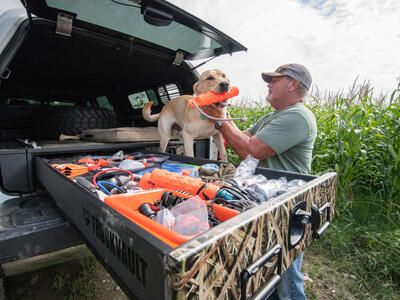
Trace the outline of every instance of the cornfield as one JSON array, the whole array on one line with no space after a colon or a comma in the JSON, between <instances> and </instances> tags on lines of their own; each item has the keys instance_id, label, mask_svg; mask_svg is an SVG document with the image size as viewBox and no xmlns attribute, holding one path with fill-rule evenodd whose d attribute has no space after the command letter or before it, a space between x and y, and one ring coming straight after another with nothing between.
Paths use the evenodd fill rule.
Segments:
<instances>
[{"instance_id":1,"label":"cornfield","mask_svg":"<svg viewBox=\"0 0 400 300\"><path fill-rule=\"evenodd\" d=\"M334 224L328 232L328 237L322 240L322 251L329 252L333 256L352 256L356 262L362 265L363 273L359 276L366 276L369 283L379 285L384 278L395 285L400 285L400 119L400 85L391 95L375 97L369 82L359 85L354 85L347 95L340 93L333 95L329 94L322 98L317 91L308 96L306 104L315 114L318 126L318 133L313 154L313 175L331 171L337 172L339 180L337 213ZM246 129L259 118L270 111L268 107L259 104L255 107L232 107L229 112L233 117L246 116L248 121L237 124L240 129ZM238 158L228 149L231 160L238 162Z\"/></svg>"}]
</instances>

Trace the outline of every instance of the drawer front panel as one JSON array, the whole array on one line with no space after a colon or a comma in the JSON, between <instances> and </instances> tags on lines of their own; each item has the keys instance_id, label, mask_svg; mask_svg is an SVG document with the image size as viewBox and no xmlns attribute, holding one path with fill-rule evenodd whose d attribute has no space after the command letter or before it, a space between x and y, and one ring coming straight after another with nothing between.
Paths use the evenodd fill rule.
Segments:
<instances>
[{"instance_id":1,"label":"drawer front panel","mask_svg":"<svg viewBox=\"0 0 400 300\"><path fill-rule=\"evenodd\" d=\"M227 299L240 299L244 296L239 283L244 270L272 249L276 255L272 255L269 260L258 266L251 277L246 282L246 297L269 283L273 288L279 281L279 274L292 264L294 260L309 244L313 237L313 232L321 228L327 220L333 217L335 203L336 173L328 173L309 182L295 191L280 196L264 204L245 212L190 241L171 252L168 257L166 268L172 298ZM297 230L291 215L299 215L303 210L308 217L308 224L303 226L303 232ZM330 209L324 209L319 216L319 225L315 221L318 217L315 213L311 214L313 206L315 211L325 205ZM290 246L289 240L296 240L296 235L300 237L295 246ZM294 210L299 203L301 210ZM294 228L290 231L290 225Z\"/></svg>"}]
</instances>

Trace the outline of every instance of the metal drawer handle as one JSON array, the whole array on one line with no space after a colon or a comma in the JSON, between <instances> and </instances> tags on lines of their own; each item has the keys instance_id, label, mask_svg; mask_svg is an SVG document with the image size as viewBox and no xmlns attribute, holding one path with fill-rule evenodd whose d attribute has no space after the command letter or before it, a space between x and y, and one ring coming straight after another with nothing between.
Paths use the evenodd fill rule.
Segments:
<instances>
[{"instance_id":1,"label":"metal drawer handle","mask_svg":"<svg viewBox=\"0 0 400 300\"><path fill-rule=\"evenodd\" d=\"M277 274L274 274L268 282L264 283L264 285L256 291L255 291L250 299L264 299L270 296L275 289L281 278L281 271L282 249L280 245L276 245L269 250L269 251L258 259L248 267L241 272L240 278L241 296L241 300L247 299L247 284L249 279L262 269L263 266L274 257L278 255L277 268Z\"/></svg>"},{"instance_id":2,"label":"metal drawer handle","mask_svg":"<svg viewBox=\"0 0 400 300\"><path fill-rule=\"evenodd\" d=\"M317 207L313 205L312 210L312 216L313 220L312 225L313 237L314 239L318 239L322 237L322 236L330 225L331 217L331 203L327 201L321 208L317 208ZM326 221L320 226L319 227L321 220L321 216L326 210Z\"/></svg>"},{"instance_id":3,"label":"metal drawer handle","mask_svg":"<svg viewBox=\"0 0 400 300\"><path fill-rule=\"evenodd\" d=\"M249 300L264 300L268 298L272 293L273 292L280 281L281 280L281 276L276 274L274 274L268 282L267 282L259 289L253 294Z\"/></svg>"},{"instance_id":4,"label":"metal drawer handle","mask_svg":"<svg viewBox=\"0 0 400 300\"><path fill-rule=\"evenodd\" d=\"M301 242L304 236L307 224L313 221L313 211L309 212L305 209L307 205L305 200L297 204L291 209L290 214L288 233L289 233L288 245L289 249L293 248Z\"/></svg>"},{"instance_id":5,"label":"metal drawer handle","mask_svg":"<svg viewBox=\"0 0 400 300\"><path fill-rule=\"evenodd\" d=\"M302 201L297 204L292 208L290 213L289 230L289 234L288 245L290 250L300 243L303 238L305 233L305 229L307 224L311 223L312 236L315 240L321 238L329 226L331 221L331 203L329 202L326 203L320 208L313 204L309 213L306 209L306 202ZM326 211L326 220L321 226L321 217Z\"/></svg>"}]
</instances>

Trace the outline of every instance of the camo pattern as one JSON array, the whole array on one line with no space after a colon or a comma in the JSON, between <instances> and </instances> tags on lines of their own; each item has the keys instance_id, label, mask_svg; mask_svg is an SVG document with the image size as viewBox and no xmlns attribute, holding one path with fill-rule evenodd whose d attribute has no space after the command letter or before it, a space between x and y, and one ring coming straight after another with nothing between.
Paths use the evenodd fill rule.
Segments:
<instances>
[{"instance_id":1,"label":"camo pattern","mask_svg":"<svg viewBox=\"0 0 400 300\"><path fill-rule=\"evenodd\" d=\"M327 219L332 220L334 213L336 185L336 173L328 173L309 182L300 188L275 198L211 229L194 239L172 251L166 259L165 270L167 276L166 297L174 299L241 299L240 278L241 272L269 250L278 244L282 248L280 256L275 256L260 269L247 283L247 290L246 297L250 296L252 291L256 291L272 278L273 274L287 269L298 255L308 246L312 239L312 224L305 225L305 233L299 244L292 249L288 247L289 235L290 212L295 205L304 201L305 210L309 212L313 204L318 208L323 207L326 203L330 203L330 207L320 213L321 220L317 227L321 226Z\"/></svg>"}]
</instances>

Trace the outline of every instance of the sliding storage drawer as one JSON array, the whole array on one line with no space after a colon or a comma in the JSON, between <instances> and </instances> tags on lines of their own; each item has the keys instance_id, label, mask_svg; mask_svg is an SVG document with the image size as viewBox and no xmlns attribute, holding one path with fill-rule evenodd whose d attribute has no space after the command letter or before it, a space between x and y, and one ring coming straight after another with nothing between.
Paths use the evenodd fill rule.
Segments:
<instances>
[{"instance_id":1,"label":"sliding storage drawer","mask_svg":"<svg viewBox=\"0 0 400 300\"><path fill-rule=\"evenodd\" d=\"M194 237L179 243L170 243L150 230L133 215L126 213L130 204L117 197L112 204L108 205L87 189L57 171L51 164L54 159L66 158L59 156L35 157L35 167L38 179L54 199L57 204L69 219L83 235L88 246L129 296L140 299L244 299L254 296L265 296L272 292L279 281L281 275L293 262L296 257L308 246L312 239L321 237L333 218L335 203L336 173L327 173L318 177L260 168L256 171L270 179L285 177L289 180L303 178L307 183L271 199L244 212L231 214L225 221ZM171 160L198 165L202 165L213 161L170 155Z\"/></svg>"}]
</instances>

